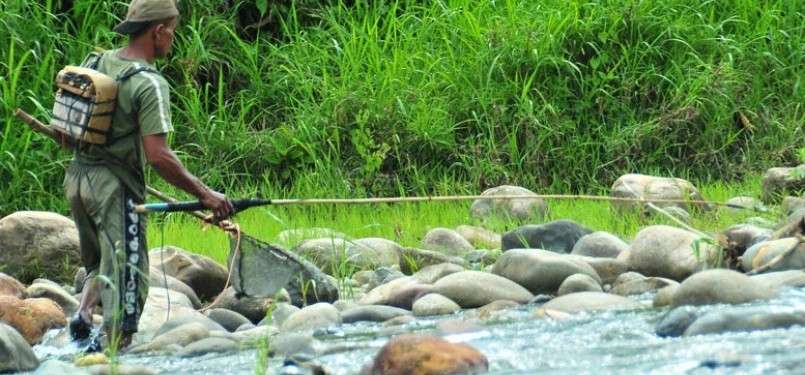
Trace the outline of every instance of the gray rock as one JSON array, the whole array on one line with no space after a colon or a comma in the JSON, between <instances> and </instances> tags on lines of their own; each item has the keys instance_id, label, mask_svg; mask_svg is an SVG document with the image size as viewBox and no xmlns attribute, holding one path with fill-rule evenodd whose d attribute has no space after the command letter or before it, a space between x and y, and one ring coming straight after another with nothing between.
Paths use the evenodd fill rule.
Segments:
<instances>
[{"instance_id":1,"label":"gray rock","mask_svg":"<svg viewBox=\"0 0 805 375\"><path fill-rule=\"evenodd\" d=\"M574 256L542 250L513 249L504 253L492 269L492 273L511 280L524 287L534 295L543 294L556 294L562 282L571 275L579 273L585 274L600 282L600 278L595 270L591 266Z\"/></svg>"},{"instance_id":2,"label":"gray rock","mask_svg":"<svg viewBox=\"0 0 805 375\"><path fill-rule=\"evenodd\" d=\"M421 269L412 276L426 284L432 284L441 278L456 272L460 272L465 270L462 266L450 263L442 263L440 264L432 265Z\"/></svg>"},{"instance_id":3,"label":"gray rock","mask_svg":"<svg viewBox=\"0 0 805 375\"><path fill-rule=\"evenodd\" d=\"M422 239L421 244L424 249L443 253L454 256L463 256L468 252L474 250L473 246L460 234L453 230L445 228L435 228L428 231Z\"/></svg>"},{"instance_id":4,"label":"gray rock","mask_svg":"<svg viewBox=\"0 0 805 375\"><path fill-rule=\"evenodd\" d=\"M158 268L154 267L150 267L149 276L149 282L151 287L160 287L181 293L189 299L193 307L197 309L201 308L202 304L200 300L193 289L188 285L174 277L165 274Z\"/></svg>"},{"instance_id":5,"label":"gray rock","mask_svg":"<svg viewBox=\"0 0 805 375\"><path fill-rule=\"evenodd\" d=\"M503 234L501 241L501 248L505 252L511 249L519 249L526 248L547 250L559 253L570 253L578 240L585 235L593 233L592 230L573 221L563 219L540 225L525 225Z\"/></svg>"},{"instance_id":6,"label":"gray rock","mask_svg":"<svg viewBox=\"0 0 805 375\"><path fill-rule=\"evenodd\" d=\"M628 249L629 245L623 240L608 232L599 231L582 236L575 244L571 252L574 255L609 258L616 258L622 252Z\"/></svg>"},{"instance_id":7,"label":"gray rock","mask_svg":"<svg viewBox=\"0 0 805 375\"><path fill-rule=\"evenodd\" d=\"M194 322L181 325L175 328L156 336L150 341L141 345L134 346L127 352L134 354L163 351L167 351L171 348L177 345L183 347L210 336L210 329L203 324L198 322Z\"/></svg>"},{"instance_id":8,"label":"gray rock","mask_svg":"<svg viewBox=\"0 0 805 375\"><path fill-rule=\"evenodd\" d=\"M693 207L685 202L690 201L702 201L703 197L697 188L684 179L659 177L639 174L627 174L620 177L614 182L609 196L616 198L636 198L651 202L661 208L674 206L689 212ZM647 217L651 212L641 201L612 201L612 205L618 213L641 211ZM703 210L711 209L706 205L698 205L697 207ZM661 200L675 200L680 202L665 202Z\"/></svg>"},{"instance_id":9,"label":"gray rock","mask_svg":"<svg viewBox=\"0 0 805 375\"><path fill-rule=\"evenodd\" d=\"M586 311L611 310L626 310L639 309L645 307L640 303L625 297L599 292L579 292L558 297L549 301L542 306L539 310L553 310L568 313L574 313Z\"/></svg>"},{"instance_id":10,"label":"gray rock","mask_svg":"<svg viewBox=\"0 0 805 375\"><path fill-rule=\"evenodd\" d=\"M729 332L741 332L790 327L796 325L805 325L805 315L801 309L790 307L780 307L770 308L766 306L738 306L710 311L697 318L685 331L684 336L690 336L706 334Z\"/></svg>"},{"instance_id":11,"label":"gray rock","mask_svg":"<svg viewBox=\"0 0 805 375\"><path fill-rule=\"evenodd\" d=\"M204 312L204 314L230 332L234 332L242 325L251 323L251 321L242 315L231 310L220 308L212 308Z\"/></svg>"},{"instance_id":12,"label":"gray rock","mask_svg":"<svg viewBox=\"0 0 805 375\"><path fill-rule=\"evenodd\" d=\"M755 282L747 276L735 271L723 269L714 269L700 272L684 280L672 298L671 306L717 304L721 303L730 304L738 304L758 300L768 299L775 295L774 291L765 284Z\"/></svg>"},{"instance_id":13,"label":"gray rock","mask_svg":"<svg viewBox=\"0 0 805 375\"><path fill-rule=\"evenodd\" d=\"M501 236L497 233L481 227L465 225L459 225L455 230L471 244L474 248L495 249L501 248Z\"/></svg>"},{"instance_id":14,"label":"gray rock","mask_svg":"<svg viewBox=\"0 0 805 375\"><path fill-rule=\"evenodd\" d=\"M786 215L790 215L799 210L805 209L805 197L788 196L783 199L781 204L781 208Z\"/></svg>"},{"instance_id":15,"label":"gray rock","mask_svg":"<svg viewBox=\"0 0 805 375\"><path fill-rule=\"evenodd\" d=\"M189 344L175 354L179 357L194 357L204 355L210 353L219 353L234 352L239 349L239 343L231 339L219 337L208 337Z\"/></svg>"},{"instance_id":16,"label":"gray rock","mask_svg":"<svg viewBox=\"0 0 805 375\"><path fill-rule=\"evenodd\" d=\"M659 290L672 285L681 285L677 282L669 279L656 277L644 277L614 284L610 292L611 293L623 296L637 295L653 291Z\"/></svg>"},{"instance_id":17,"label":"gray rock","mask_svg":"<svg viewBox=\"0 0 805 375\"><path fill-rule=\"evenodd\" d=\"M464 267L467 263L466 260L462 257L453 256L433 251L408 247L403 247L401 251L401 257L405 260L400 262L401 273L410 274L415 273L419 270L430 266L445 263L450 263Z\"/></svg>"},{"instance_id":18,"label":"gray rock","mask_svg":"<svg viewBox=\"0 0 805 375\"><path fill-rule=\"evenodd\" d=\"M275 307L271 312L270 321L268 317L267 317L258 324L263 325L269 323L277 327L281 326L284 321L289 317L301 310L300 308L295 306L288 303L278 303Z\"/></svg>"},{"instance_id":19,"label":"gray rock","mask_svg":"<svg viewBox=\"0 0 805 375\"><path fill-rule=\"evenodd\" d=\"M580 292L604 292L598 280L586 274L578 273L579 274L574 274L568 277L563 281L558 290L558 295L563 295Z\"/></svg>"},{"instance_id":20,"label":"gray rock","mask_svg":"<svg viewBox=\"0 0 805 375\"><path fill-rule=\"evenodd\" d=\"M293 332L294 333L283 333L271 338L270 345L270 354L274 356L281 357L292 355L303 354L315 355L321 351L321 343L310 334L306 334Z\"/></svg>"},{"instance_id":21,"label":"gray rock","mask_svg":"<svg viewBox=\"0 0 805 375\"><path fill-rule=\"evenodd\" d=\"M764 272L769 272L791 270L799 270L805 268L805 243L801 243L795 238L781 238L781 239L766 241L759 243L747 249L743 256L742 265L744 270L751 271L765 266L774 260L776 263ZM778 262L774 259L781 255L781 261Z\"/></svg>"},{"instance_id":22,"label":"gray rock","mask_svg":"<svg viewBox=\"0 0 805 375\"><path fill-rule=\"evenodd\" d=\"M280 326L280 330L284 332L292 331L307 330L337 326L341 325L342 322L340 314L334 306L328 303L317 303L305 307L287 318Z\"/></svg>"},{"instance_id":23,"label":"gray rock","mask_svg":"<svg viewBox=\"0 0 805 375\"><path fill-rule=\"evenodd\" d=\"M450 299L438 293L430 293L416 300L413 304L413 315L418 317L429 316L434 316L448 314L461 310L461 307L456 303Z\"/></svg>"},{"instance_id":24,"label":"gray rock","mask_svg":"<svg viewBox=\"0 0 805 375\"><path fill-rule=\"evenodd\" d=\"M35 369L39 366L39 361L29 344L17 330L4 323L0 322L0 373L27 371Z\"/></svg>"},{"instance_id":25,"label":"gray rock","mask_svg":"<svg viewBox=\"0 0 805 375\"><path fill-rule=\"evenodd\" d=\"M402 315L410 315L412 311L396 307L375 305L373 306L357 306L351 309L341 312L341 318L343 323L353 323L361 321L380 322L384 322Z\"/></svg>"},{"instance_id":26,"label":"gray rock","mask_svg":"<svg viewBox=\"0 0 805 375\"><path fill-rule=\"evenodd\" d=\"M539 198L529 199L490 199L482 198L474 201L470 208L470 213L471 217L485 221L492 219L513 219L527 221L541 221L545 216L547 210L547 206L543 199ZM481 193L482 196L499 196L503 195L508 196L535 195L535 193L527 189L521 187L506 185L488 189Z\"/></svg>"},{"instance_id":27,"label":"gray rock","mask_svg":"<svg viewBox=\"0 0 805 375\"><path fill-rule=\"evenodd\" d=\"M631 243L628 261L634 270L644 275L662 277L678 281L682 280L706 266L717 263L720 247L707 242L700 236L694 233L674 227L662 225L655 225L642 228Z\"/></svg>"},{"instance_id":28,"label":"gray rock","mask_svg":"<svg viewBox=\"0 0 805 375\"><path fill-rule=\"evenodd\" d=\"M38 277L43 277L51 279L63 279L74 274L80 265L80 250L77 231L74 223L71 219L52 212L20 211L11 214L0 219L0 264L5 265L3 272L25 284L29 284Z\"/></svg>"},{"instance_id":29,"label":"gray rock","mask_svg":"<svg viewBox=\"0 0 805 375\"><path fill-rule=\"evenodd\" d=\"M690 306L680 306L669 311L664 315L658 324L655 329L656 334L661 337L678 337L683 335L688 328L701 314L698 307Z\"/></svg>"},{"instance_id":30,"label":"gray rock","mask_svg":"<svg viewBox=\"0 0 805 375\"><path fill-rule=\"evenodd\" d=\"M796 178L795 173L801 176L805 174L805 165L800 165L794 168L784 167L770 168L765 173L763 177L761 189L761 198L764 203L777 203L788 193L795 193L805 190L805 178Z\"/></svg>"},{"instance_id":31,"label":"gray rock","mask_svg":"<svg viewBox=\"0 0 805 375\"><path fill-rule=\"evenodd\" d=\"M211 300L218 296L224 289L227 279L228 271L225 267L209 257L193 253L174 246L166 246L161 248L152 249L149 253L149 263L152 268L158 269L167 275L172 276L189 286L201 300Z\"/></svg>"},{"instance_id":32,"label":"gray rock","mask_svg":"<svg viewBox=\"0 0 805 375\"><path fill-rule=\"evenodd\" d=\"M750 276L752 280L766 285L773 290L778 290L782 288L791 287L796 288L805 286L805 271L801 270L791 270L787 271L771 272Z\"/></svg>"},{"instance_id":33,"label":"gray rock","mask_svg":"<svg viewBox=\"0 0 805 375\"><path fill-rule=\"evenodd\" d=\"M652 306L656 308L659 307L670 306L672 303L673 297L679 288L679 284L673 284L660 289L659 289L654 297L652 302Z\"/></svg>"},{"instance_id":34,"label":"gray rock","mask_svg":"<svg viewBox=\"0 0 805 375\"><path fill-rule=\"evenodd\" d=\"M626 260L620 259L606 258L572 255L567 256L579 260L587 264L594 269L600 278L602 284L611 284L622 274L631 270L631 267Z\"/></svg>"},{"instance_id":35,"label":"gray rock","mask_svg":"<svg viewBox=\"0 0 805 375\"><path fill-rule=\"evenodd\" d=\"M743 213L749 211L758 211L762 212L766 210L765 206L763 204L759 199L753 197L741 196L731 198L724 202L726 211L732 213Z\"/></svg>"},{"instance_id":36,"label":"gray rock","mask_svg":"<svg viewBox=\"0 0 805 375\"><path fill-rule=\"evenodd\" d=\"M435 283L432 290L452 300L463 308L479 307L497 300L511 300L521 303L525 303L532 299L533 295L527 290L513 281L497 275L478 271L463 271L446 276Z\"/></svg>"}]
</instances>

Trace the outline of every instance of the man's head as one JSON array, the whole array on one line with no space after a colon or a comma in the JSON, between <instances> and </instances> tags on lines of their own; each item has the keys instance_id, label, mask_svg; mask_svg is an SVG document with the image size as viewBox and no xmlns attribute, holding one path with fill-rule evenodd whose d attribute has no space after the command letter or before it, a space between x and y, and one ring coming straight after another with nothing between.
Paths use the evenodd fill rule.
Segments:
<instances>
[{"instance_id":1,"label":"man's head","mask_svg":"<svg viewBox=\"0 0 805 375\"><path fill-rule=\"evenodd\" d=\"M146 37L152 38L155 57L166 57L172 43L176 26L178 22L178 15L177 0L132 0L125 20L116 26L113 30L118 33L129 36L132 40Z\"/></svg>"}]
</instances>

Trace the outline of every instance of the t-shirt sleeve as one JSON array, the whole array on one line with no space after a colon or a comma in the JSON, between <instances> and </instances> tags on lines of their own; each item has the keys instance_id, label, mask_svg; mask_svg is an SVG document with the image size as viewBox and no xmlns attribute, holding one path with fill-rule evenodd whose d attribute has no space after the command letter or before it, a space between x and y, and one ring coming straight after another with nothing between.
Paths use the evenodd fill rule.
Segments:
<instances>
[{"instance_id":1,"label":"t-shirt sleeve","mask_svg":"<svg viewBox=\"0 0 805 375\"><path fill-rule=\"evenodd\" d=\"M137 113L141 136L167 133L173 131L170 114L170 101L169 86L166 80L157 73L145 72L140 73L142 80L142 84L139 96L140 105Z\"/></svg>"}]
</instances>

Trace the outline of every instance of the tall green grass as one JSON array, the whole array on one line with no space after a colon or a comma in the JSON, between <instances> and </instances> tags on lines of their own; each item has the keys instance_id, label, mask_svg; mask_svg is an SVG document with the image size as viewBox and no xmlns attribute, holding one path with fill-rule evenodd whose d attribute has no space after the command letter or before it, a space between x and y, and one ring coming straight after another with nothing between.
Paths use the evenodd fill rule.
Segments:
<instances>
[{"instance_id":1,"label":"tall green grass","mask_svg":"<svg viewBox=\"0 0 805 375\"><path fill-rule=\"evenodd\" d=\"M747 0L736 4L713 1L550 1L532 2L475 0L357 2L329 1L237 1L223 4L189 0L180 2L182 16L171 58L158 64L173 85L174 147L190 169L211 185L234 195L272 194L282 197L340 197L472 193L504 183L524 186L538 192L605 193L616 177L629 171L670 175L701 181L736 181L769 167L796 163L796 149L803 147L805 32L805 15L796 2ZM109 30L127 10L124 2L31 2L0 0L0 89L0 182L0 214L26 209L67 210L60 193L64 161L70 156L11 117L18 106L46 121L53 98L52 78L62 65L79 62L93 48L115 48L126 41ZM155 176L148 177L156 187L173 192Z\"/></svg>"}]
</instances>

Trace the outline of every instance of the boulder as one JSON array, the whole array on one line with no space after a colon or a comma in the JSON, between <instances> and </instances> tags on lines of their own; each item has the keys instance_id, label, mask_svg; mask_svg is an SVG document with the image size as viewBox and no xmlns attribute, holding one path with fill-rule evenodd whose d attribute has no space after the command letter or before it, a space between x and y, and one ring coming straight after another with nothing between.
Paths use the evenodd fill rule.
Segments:
<instances>
[{"instance_id":1,"label":"boulder","mask_svg":"<svg viewBox=\"0 0 805 375\"><path fill-rule=\"evenodd\" d=\"M80 249L77 230L73 221L66 217L52 212L20 211L11 214L0 219L0 264L5 266L3 270L10 276L25 284L29 284L38 277L53 279L69 280L80 266Z\"/></svg>"},{"instance_id":2,"label":"boulder","mask_svg":"<svg viewBox=\"0 0 805 375\"><path fill-rule=\"evenodd\" d=\"M393 338L381 348L372 362L362 369L361 374L370 375L386 375L409 374L429 375L478 373L488 371L489 364L487 358L476 349L468 345L460 343L453 343L436 336L420 334L403 334Z\"/></svg>"},{"instance_id":3,"label":"boulder","mask_svg":"<svg viewBox=\"0 0 805 375\"><path fill-rule=\"evenodd\" d=\"M495 199L481 198L474 201L470 208L470 213L471 217L485 221L492 219L513 219L525 221L541 221L544 217L547 210L547 206L544 200L540 198L528 199ZM485 190L480 196L517 196L536 195L535 193L527 189L515 186L504 185Z\"/></svg>"},{"instance_id":4,"label":"boulder","mask_svg":"<svg viewBox=\"0 0 805 375\"><path fill-rule=\"evenodd\" d=\"M45 298L30 298L22 300L11 296L0 296L0 321L11 326L21 333L27 342L31 345L41 342L46 332L51 329L60 328L67 326L67 318L59 305L52 300Z\"/></svg>"},{"instance_id":5,"label":"boulder","mask_svg":"<svg viewBox=\"0 0 805 375\"><path fill-rule=\"evenodd\" d=\"M768 285L754 281L747 275L732 270L720 269L701 271L684 280L672 297L671 307L686 305L729 304L737 304L772 298L776 294Z\"/></svg>"},{"instance_id":6,"label":"boulder","mask_svg":"<svg viewBox=\"0 0 805 375\"><path fill-rule=\"evenodd\" d=\"M326 274L338 277L344 277L359 269L374 269L398 264L399 258L397 251L381 246L374 248L365 245L361 243L341 238L319 238L304 241L292 249L292 251L303 256Z\"/></svg>"},{"instance_id":7,"label":"boulder","mask_svg":"<svg viewBox=\"0 0 805 375\"><path fill-rule=\"evenodd\" d=\"M602 286L601 286L599 281L592 277L582 273L577 273L568 277L563 281L558 290L558 295L563 295L580 292L603 292Z\"/></svg>"},{"instance_id":8,"label":"boulder","mask_svg":"<svg viewBox=\"0 0 805 375\"><path fill-rule=\"evenodd\" d=\"M607 232L599 231L582 236L575 244L570 254L583 256L607 258L617 258L620 253L627 250L629 246L626 242L612 234Z\"/></svg>"},{"instance_id":9,"label":"boulder","mask_svg":"<svg viewBox=\"0 0 805 375\"><path fill-rule=\"evenodd\" d=\"M492 273L513 281L524 287L534 295L545 294L556 294L563 281L568 277L574 274L581 273L590 276L600 284L601 280L598 274L591 266L574 256L542 250L512 249L502 254L501 258L496 262L491 271Z\"/></svg>"},{"instance_id":10,"label":"boulder","mask_svg":"<svg viewBox=\"0 0 805 375\"><path fill-rule=\"evenodd\" d=\"M794 167L777 167L768 169L763 176L761 190L761 198L764 203L779 203L782 197L790 193L794 193L791 195L802 195L800 193L805 190L805 164Z\"/></svg>"},{"instance_id":11,"label":"boulder","mask_svg":"<svg viewBox=\"0 0 805 375\"><path fill-rule=\"evenodd\" d=\"M497 300L510 300L521 303L526 303L534 297L528 290L511 280L494 274L477 271L461 271L447 276L437 281L433 286L432 291L440 294L455 302L463 308L470 308L479 307Z\"/></svg>"},{"instance_id":12,"label":"boulder","mask_svg":"<svg viewBox=\"0 0 805 375\"><path fill-rule=\"evenodd\" d=\"M325 328L342 325L342 320L339 311L332 305L328 303L317 303L312 305L306 306L299 311L288 317L280 326L281 331L286 332L304 330L311 330L319 328Z\"/></svg>"},{"instance_id":13,"label":"boulder","mask_svg":"<svg viewBox=\"0 0 805 375\"><path fill-rule=\"evenodd\" d=\"M571 220L563 219L540 225L525 225L503 234L501 241L501 247L504 252L513 249L520 249L524 248L548 250L559 253L570 253L573 249L577 241L585 235L593 233L592 230L577 223Z\"/></svg>"},{"instance_id":14,"label":"boulder","mask_svg":"<svg viewBox=\"0 0 805 375\"><path fill-rule=\"evenodd\" d=\"M450 299L442 295L435 293L431 293L418 299L413 303L412 310L414 316L434 316L448 314L461 310L461 307L456 303Z\"/></svg>"},{"instance_id":15,"label":"boulder","mask_svg":"<svg viewBox=\"0 0 805 375\"><path fill-rule=\"evenodd\" d=\"M767 306L737 306L724 309L713 310L703 314L692 322L684 332L684 336L690 336L728 332L743 332L781 328L786 328L797 325L805 325L805 315L800 308L782 306L771 308Z\"/></svg>"},{"instance_id":16,"label":"boulder","mask_svg":"<svg viewBox=\"0 0 805 375\"><path fill-rule=\"evenodd\" d=\"M612 198L635 198L654 203L657 207L669 207L673 206L688 211L695 207L705 210L712 208L707 205L690 206L686 201L703 201L703 197L697 188L685 179L660 177L638 174L627 174L618 178L613 184L610 194ZM612 205L618 213L632 212L639 208L644 215L648 215L651 211L639 201L614 200ZM680 202L666 202L671 200Z\"/></svg>"},{"instance_id":17,"label":"boulder","mask_svg":"<svg viewBox=\"0 0 805 375\"><path fill-rule=\"evenodd\" d=\"M226 268L209 257L192 253L180 248L172 246L163 247L149 251L149 260L151 267L161 270L167 275L175 278L191 287L201 300L212 300L223 291L226 283L228 272Z\"/></svg>"},{"instance_id":18,"label":"boulder","mask_svg":"<svg viewBox=\"0 0 805 375\"><path fill-rule=\"evenodd\" d=\"M445 228L436 228L429 230L421 240L421 244L424 249L438 252L453 256L463 256L470 251L474 250L473 245L460 234L456 231Z\"/></svg>"},{"instance_id":19,"label":"boulder","mask_svg":"<svg viewBox=\"0 0 805 375\"><path fill-rule=\"evenodd\" d=\"M774 240L765 241L752 246L743 254L742 264L744 271L754 271L769 272L791 270L800 270L805 268L805 242L801 242L796 238L791 237Z\"/></svg>"},{"instance_id":20,"label":"boulder","mask_svg":"<svg viewBox=\"0 0 805 375\"><path fill-rule=\"evenodd\" d=\"M6 324L0 323L0 373L14 373L33 370L39 366L39 361L31 347L29 342L14 328Z\"/></svg>"},{"instance_id":21,"label":"boulder","mask_svg":"<svg viewBox=\"0 0 805 375\"><path fill-rule=\"evenodd\" d=\"M561 296L553 299L541 306L534 314L541 315L540 310L547 311L551 310L569 313L575 313L588 311L609 310L628 310L639 309L645 307L640 303L625 297L599 292L579 292Z\"/></svg>"},{"instance_id":22,"label":"boulder","mask_svg":"<svg viewBox=\"0 0 805 375\"><path fill-rule=\"evenodd\" d=\"M714 264L718 261L719 247L710 243L706 239L695 233L674 227L662 225L655 225L643 228L637 234L630 246L628 261L634 270L646 276L662 277L680 281L708 266Z\"/></svg>"},{"instance_id":23,"label":"boulder","mask_svg":"<svg viewBox=\"0 0 805 375\"><path fill-rule=\"evenodd\" d=\"M501 236L497 233L481 227L465 225L459 225L455 230L471 244L476 248L495 249L499 249L501 245Z\"/></svg>"}]
</instances>

